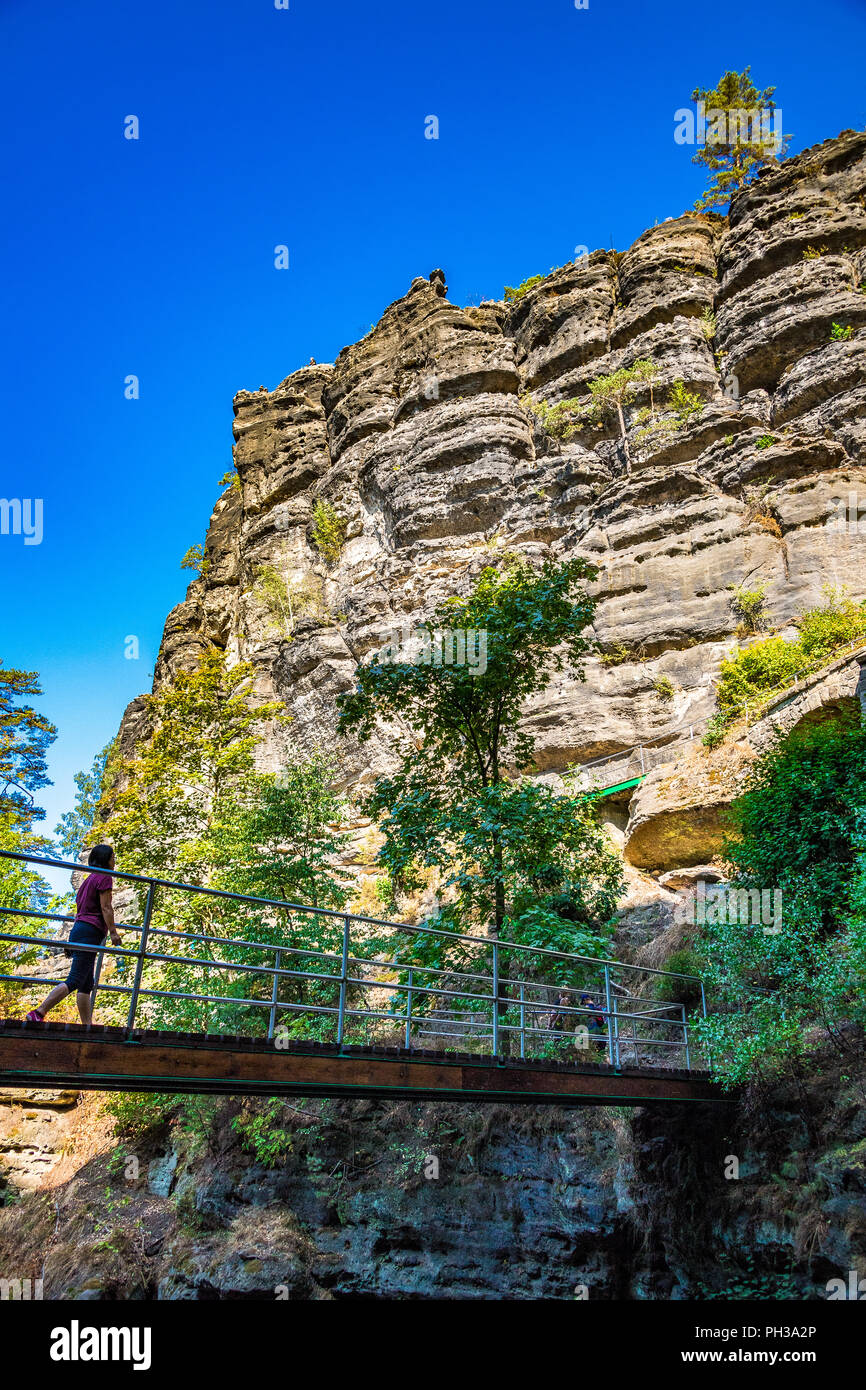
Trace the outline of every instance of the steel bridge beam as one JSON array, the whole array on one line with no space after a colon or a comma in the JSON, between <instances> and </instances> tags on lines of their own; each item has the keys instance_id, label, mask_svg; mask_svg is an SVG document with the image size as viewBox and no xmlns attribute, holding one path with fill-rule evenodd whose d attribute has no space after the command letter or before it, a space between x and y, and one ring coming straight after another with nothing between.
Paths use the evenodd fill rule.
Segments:
<instances>
[{"instance_id":1,"label":"steel bridge beam","mask_svg":"<svg viewBox=\"0 0 866 1390\"><path fill-rule=\"evenodd\" d=\"M608 1105L632 1106L655 1102L699 1102L730 1103L733 1099L702 1072L515 1059L446 1052L301 1043L282 1049L263 1039L135 1030L131 1035L123 1028L51 1023L35 1026L7 1020L0 1023L0 1086L15 1087L266 1096L354 1096L423 1100L457 1100L559 1106Z\"/></svg>"}]
</instances>

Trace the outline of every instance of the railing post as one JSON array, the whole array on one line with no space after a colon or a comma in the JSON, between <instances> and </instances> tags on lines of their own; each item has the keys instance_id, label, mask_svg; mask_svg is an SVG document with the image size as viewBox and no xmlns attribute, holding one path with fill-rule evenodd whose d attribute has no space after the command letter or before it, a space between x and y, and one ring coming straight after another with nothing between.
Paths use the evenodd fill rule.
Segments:
<instances>
[{"instance_id":1,"label":"railing post","mask_svg":"<svg viewBox=\"0 0 866 1390\"><path fill-rule=\"evenodd\" d=\"M410 1050L411 1046L411 1041L410 1037L411 1033L412 1008L413 988L413 970L410 966L408 973L408 979L407 1000L405 1020L405 1046L406 1050Z\"/></svg>"},{"instance_id":2,"label":"railing post","mask_svg":"<svg viewBox=\"0 0 866 1390\"><path fill-rule=\"evenodd\" d=\"M339 1004L337 1045L342 1047L344 1040L347 988L350 935L350 925L351 919L349 915L345 914L344 919L341 974Z\"/></svg>"},{"instance_id":3,"label":"railing post","mask_svg":"<svg viewBox=\"0 0 866 1390\"><path fill-rule=\"evenodd\" d=\"M278 998L279 972L281 961L282 951L278 948L275 953L275 964L272 990L271 1007L269 1013L269 1024L267 1037L269 1041L274 1040Z\"/></svg>"},{"instance_id":4,"label":"railing post","mask_svg":"<svg viewBox=\"0 0 866 1390\"><path fill-rule=\"evenodd\" d=\"M133 1029L149 935L156 885L150 881L148 888L141 931L139 939L138 956L136 963L135 972L127 1020L127 1035L131 1036Z\"/></svg>"},{"instance_id":5,"label":"railing post","mask_svg":"<svg viewBox=\"0 0 866 1390\"><path fill-rule=\"evenodd\" d=\"M686 1018L685 1005L683 1004L681 1008L683 1024L684 1046L685 1050L686 1070L690 1070L690 1054L688 1036L688 1030Z\"/></svg>"},{"instance_id":6,"label":"railing post","mask_svg":"<svg viewBox=\"0 0 866 1390\"><path fill-rule=\"evenodd\" d=\"M492 944L493 976L492 980L493 998L493 1023L492 1027L493 1055L499 1057L499 1019L498 1015L499 1001L499 950L498 943L495 939Z\"/></svg>"},{"instance_id":7,"label":"railing post","mask_svg":"<svg viewBox=\"0 0 866 1390\"><path fill-rule=\"evenodd\" d=\"M96 960L94 971L94 982L90 997L91 1011L91 1018L95 1009L95 1004L104 956L104 951L99 951Z\"/></svg>"},{"instance_id":8,"label":"railing post","mask_svg":"<svg viewBox=\"0 0 866 1390\"><path fill-rule=\"evenodd\" d=\"M520 987L520 1056L521 1060L525 1060L525 984L521 980Z\"/></svg>"},{"instance_id":9,"label":"railing post","mask_svg":"<svg viewBox=\"0 0 866 1390\"><path fill-rule=\"evenodd\" d=\"M608 1046L608 1054L611 1065L619 1066L618 1038L616 1031L616 1002L611 993L610 966L604 965L604 976L606 1003Z\"/></svg>"}]
</instances>

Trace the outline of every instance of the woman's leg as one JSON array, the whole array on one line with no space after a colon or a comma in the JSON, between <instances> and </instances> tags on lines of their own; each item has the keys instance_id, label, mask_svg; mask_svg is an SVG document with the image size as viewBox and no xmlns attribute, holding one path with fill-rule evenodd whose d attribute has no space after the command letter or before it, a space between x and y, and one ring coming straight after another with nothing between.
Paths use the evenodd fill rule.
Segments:
<instances>
[{"instance_id":1,"label":"woman's leg","mask_svg":"<svg viewBox=\"0 0 866 1390\"><path fill-rule=\"evenodd\" d=\"M91 994L78 989L76 999L79 1013L82 1023L89 1026L92 1020L92 1007Z\"/></svg>"},{"instance_id":2,"label":"woman's leg","mask_svg":"<svg viewBox=\"0 0 866 1390\"><path fill-rule=\"evenodd\" d=\"M49 993L39 1007L39 1012L44 1016L58 1003L64 999L69 993L69 988L66 983L62 983L55 986Z\"/></svg>"}]
</instances>

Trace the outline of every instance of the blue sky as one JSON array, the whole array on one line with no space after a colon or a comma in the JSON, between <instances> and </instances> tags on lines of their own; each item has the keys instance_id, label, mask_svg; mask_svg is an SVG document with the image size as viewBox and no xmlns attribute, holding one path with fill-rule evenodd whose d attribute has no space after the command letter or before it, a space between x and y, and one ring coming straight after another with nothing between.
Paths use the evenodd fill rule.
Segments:
<instances>
[{"instance_id":1,"label":"blue sky","mask_svg":"<svg viewBox=\"0 0 866 1390\"><path fill-rule=\"evenodd\" d=\"M312 357L324 362L364 333L415 276L443 266L454 302L501 296L503 286L572 259L578 246L624 248L649 225L685 210L700 192L702 173L673 140L674 114L696 85L712 86L725 69L750 65L759 87L775 82L793 152L866 121L861 58L866 48L866 0L790 0L783 8L736 0L705 8L662 0L593 0L580 12L571 0L440 0L428 6L400 0L291 0L287 12L266 0L148 0L131 7L109 0L47 5L0 0L3 224L3 445L0 497L43 500L42 544L0 534L0 657L6 665L39 670L45 691L41 706L61 731L51 754L47 826L73 801L72 778L113 735L127 701L148 687L165 617L186 591L179 559L203 534L231 454L231 398L239 388L271 387ZM140 140L123 139L124 117L140 120ZM289 246L290 269L273 268L277 244ZM123 398L128 374L140 379L140 400ZM140 659L124 659L124 640L139 637ZM428 115L439 118L439 140L423 138Z\"/></svg>"}]
</instances>

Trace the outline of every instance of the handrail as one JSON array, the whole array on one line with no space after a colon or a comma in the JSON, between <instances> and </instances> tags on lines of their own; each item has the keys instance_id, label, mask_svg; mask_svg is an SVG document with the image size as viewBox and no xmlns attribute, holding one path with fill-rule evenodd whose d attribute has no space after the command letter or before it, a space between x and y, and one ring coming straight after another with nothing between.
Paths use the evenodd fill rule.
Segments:
<instances>
[{"instance_id":1,"label":"handrail","mask_svg":"<svg viewBox=\"0 0 866 1390\"><path fill-rule=\"evenodd\" d=\"M99 869L81 864L28 855L14 851L0 850L0 858L7 858L87 875L94 872L157 887L163 887L285 910L341 918L348 915L343 911L296 903L286 900L274 900L196 885L182 883L115 870ZM500 938L472 936L436 928L375 918L353 912L348 914L355 921L412 933L437 936L474 945L495 943L500 947L554 958L634 969L638 972L697 980L701 977L647 967L629 967L618 961L602 957L591 957L508 941ZM177 934L196 939L202 939L195 933ZM245 946L260 944L245 941L237 944ZM21 915L27 915L27 910L21 910ZM268 949L275 949L269 942ZM62 920L70 920L64 915Z\"/></svg>"},{"instance_id":2,"label":"handrail","mask_svg":"<svg viewBox=\"0 0 866 1390\"><path fill-rule=\"evenodd\" d=\"M96 981L104 959L115 959L118 975L93 987L127 1003L126 1030L131 1039L139 1026L139 1004L173 1001L206 1006L205 1027L226 1009L242 1009L249 1021L266 1008L267 1037L277 1045L278 1020L300 1017L300 1028L336 1028L336 1042L341 1050L358 1024L382 1037L382 1029L399 1027L407 1052L434 1037L473 1039L499 1057L518 1039L521 1059L536 1045L554 1053L601 1048L614 1068L631 1058L638 1064L648 1051L683 1053L687 1070L694 1052L685 1006L673 1000L643 999L638 992L651 975L699 984L703 1016L707 1016L703 986L698 976L498 939L491 935L472 935L177 882L114 870L109 876L147 888L142 924L120 924L138 938L134 947L72 944L71 950L96 956ZM330 949L296 943L290 935L265 942L157 926L153 910L158 889L202 895L286 915L290 934L295 919L304 914L330 921L340 933ZM0 941L22 948L70 949L65 937L40 935L40 922L69 923L71 914L0 906L0 925L24 925L24 931L0 931ZM434 939L481 953L476 961L426 965L399 944L404 932L414 939ZM90 866L0 849L1 858L80 873ZM0 983L19 986L50 983L28 973L24 969L0 974ZM227 994L212 993L210 971L229 977ZM263 962L251 963L246 953L266 955ZM226 952L243 952L241 959L224 958ZM563 985L562 962L570 968ZM560 968L543 973L551 961ZM379 930L371 943L370 925Z\"/></svg>"}]
</instances>

